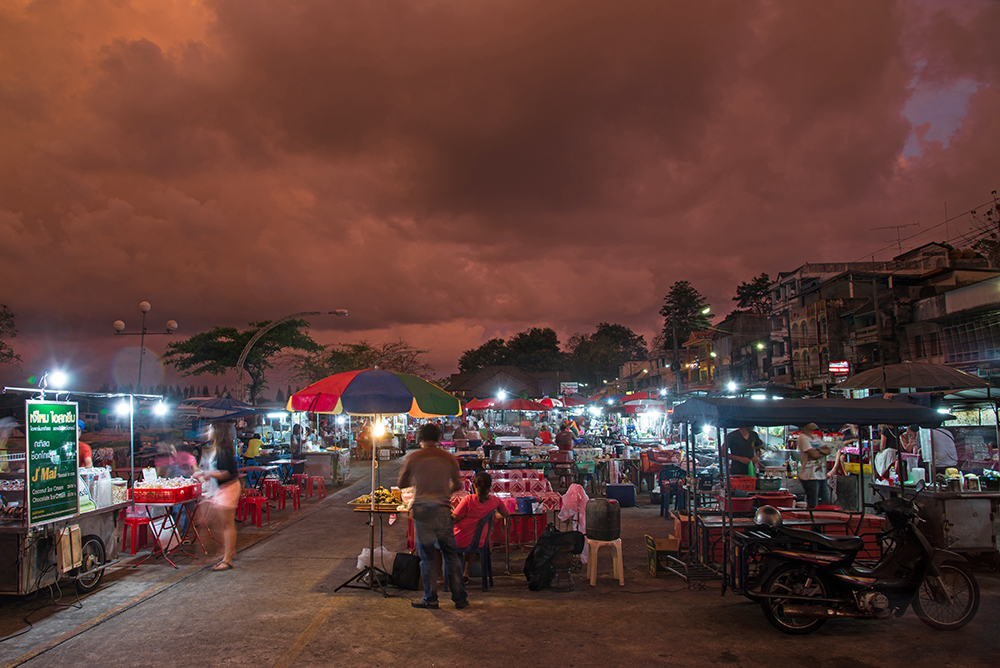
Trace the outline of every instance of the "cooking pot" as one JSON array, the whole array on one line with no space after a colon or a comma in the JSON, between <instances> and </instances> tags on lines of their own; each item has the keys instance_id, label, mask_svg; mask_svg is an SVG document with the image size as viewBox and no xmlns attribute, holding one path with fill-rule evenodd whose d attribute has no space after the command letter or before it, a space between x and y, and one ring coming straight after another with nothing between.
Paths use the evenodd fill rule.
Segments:
<instances>
[{"instance_id":1,"label":"cooking pot","mask_svg":"<svg viewBox=\"0 0 1000 668\"><path fill-rule=\"evenodd\" d=\"M511 451L504 449L495 449L490 452L490 460L492 464L497 464L508 463L510 460Z\"/></svg>"}]
</instances>

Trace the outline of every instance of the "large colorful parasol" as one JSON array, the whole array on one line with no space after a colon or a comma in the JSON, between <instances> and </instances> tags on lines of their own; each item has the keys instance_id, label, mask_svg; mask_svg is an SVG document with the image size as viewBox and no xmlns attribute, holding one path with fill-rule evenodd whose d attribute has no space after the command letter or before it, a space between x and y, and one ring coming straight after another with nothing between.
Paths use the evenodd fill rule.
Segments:
<instances>
[{"instance_id":1,"label":"large colorful parasol","mask_svg":"<svg viewBox=\"0 0 1000 668\"><path fill-rule=\"evenodd\" d=\"M515 398L495 402L490 408L497 410L533 411L544 412L551 410L551 407L545 405L540 403L520 398Z\"/></svg>"},{"instance_id":2,"label":"large colorful parasol","mask_svg":"<svg viewBox=\"0 0 1000 668\"><path fill-rule=\"evenodd\" d=\"M366 369L335 374L319 381L290 396L287 406L288 410L321 413L346 413L352 415L388 415L406 413L414 417L449 416L461 414L461 406L459 400L436 385L412 375L375 369Z\"/></svg>"},{"instance_id":3,"label":"large colorful parasol","mask_svg":"<svg viewBox=\"0 0 1000 668\"><path fill-rule=\"evenodd\" d=\"M465 405L466 410L485 410L493 407L499 400L494 398L478 399L474 399L468 402Z\"/></svg>"}]
</instances>

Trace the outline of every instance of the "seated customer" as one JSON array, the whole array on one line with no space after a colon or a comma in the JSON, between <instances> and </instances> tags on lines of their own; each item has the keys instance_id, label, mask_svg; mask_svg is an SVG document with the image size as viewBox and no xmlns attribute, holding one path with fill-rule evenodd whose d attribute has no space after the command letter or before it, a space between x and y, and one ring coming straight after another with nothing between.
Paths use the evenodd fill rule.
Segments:
<instances>
[{"instance_id":1,"label":"seated customer","mask_svg":"<svg viewBox=\"0 0 1000 668\"><path fill-rule=\"evenodd\" d=\"M540 445L550 445L554 443L554 437L547 424L542 424L537 436L540 440Z\"/></svg>"},{"instance_id":2,"label":"seated customer","mask_svg":"<svg viewBox=\"0 0 1000 668\"><path fill-rule=\"evenodd\" d=\"M459 550L471 547L479 521L495 509L502 517L509 517L509 513L504 503L495 496L491 495L492 478L487 472L481 472L476 475L473 483L475 494L464 497L452 514L456 543ZM476 555L468 552L465 556L464 579L468 580ZM485 545L487 531L484 531L480 538L480 546Z\"/></svg>"},{"instance_id":3,"label":"seated customer","mask_svg":"<svg viewBox=\"0 0 1000 668\"><path fill-rule=\"evenodd\" d=\"M247 443L246 447L243 454L247 465L251 465L255 464L255 459L260 453L260 448L264 445L258 433L254 433L252 437Z\"/></svg>"}]
</instances>

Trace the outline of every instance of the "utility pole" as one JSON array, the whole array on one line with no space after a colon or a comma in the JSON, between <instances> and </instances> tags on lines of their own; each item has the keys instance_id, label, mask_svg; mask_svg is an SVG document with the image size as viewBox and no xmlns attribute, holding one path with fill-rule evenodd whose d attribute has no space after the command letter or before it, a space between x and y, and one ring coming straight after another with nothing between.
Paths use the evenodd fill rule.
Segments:
<instances>
[{"instance_id":1,"label":"utility pole","mask_svg":"<svg viewBox=\"0 0 1000 668\"><path fill-rule=\"evenodd\" d=\"M679 346L676 320L677 316L676 311L671 311L671 317L673 340L673 359L671 368L675 376L675 382L676 392L679 396L682 391L682 383L680 375Z\"/></svg>"}]
</instances>

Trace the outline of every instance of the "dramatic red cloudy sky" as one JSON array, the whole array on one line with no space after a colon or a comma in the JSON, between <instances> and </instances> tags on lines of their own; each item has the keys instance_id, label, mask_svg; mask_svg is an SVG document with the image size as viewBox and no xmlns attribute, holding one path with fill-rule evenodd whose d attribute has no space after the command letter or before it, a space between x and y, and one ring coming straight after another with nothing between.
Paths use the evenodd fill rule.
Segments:
<instances>
[{"instance_id":1,"label":"dramatic red cloudy sky","mask_svg":"<svg viewBox=\"0 0 1000 668\"><path fill-rule=\"evenodd\" d=\"M111 336L116 318L137 331L140 300L151 301L150 330L174 318L182 335L309 310L350 309L349 318L314 318L312 334L322 343L403 338L423 349L440 375L454 371L461 351L532 326L552 326L563 340L605 321L626 324L651 339L662 323L658 310L671 283L689 279L725 315L737 284L765 271L773 275L809 262L889 259L896 251L896 232L872 228L921 223L902 229L903 249L946 238L960 246L972 220L962 213L988 202L1000 183L999 3L990 1L787 1L419 0L7 0L0 4L0 256L4 279L0 299L15 312L20 333L12 342L25 363L0 370L3 382L20 385L49 366L75 370L80 390L134 379L137 340ZM149 337L148 348L161 353L168 337ZM144 385L159 377L147 360Z\"/></svg>"}]
</instances>

